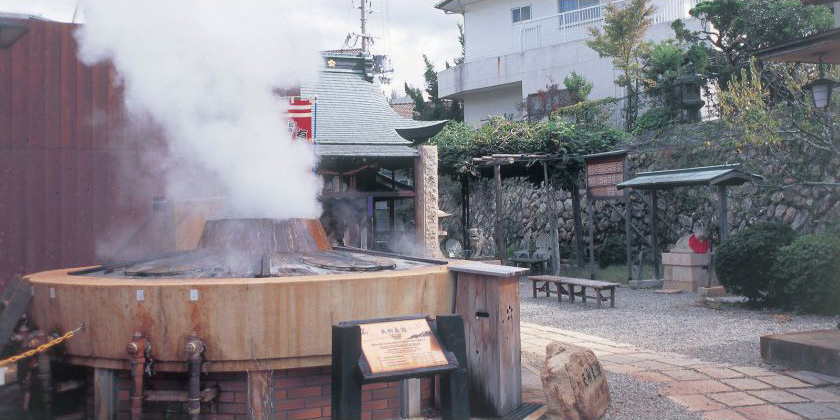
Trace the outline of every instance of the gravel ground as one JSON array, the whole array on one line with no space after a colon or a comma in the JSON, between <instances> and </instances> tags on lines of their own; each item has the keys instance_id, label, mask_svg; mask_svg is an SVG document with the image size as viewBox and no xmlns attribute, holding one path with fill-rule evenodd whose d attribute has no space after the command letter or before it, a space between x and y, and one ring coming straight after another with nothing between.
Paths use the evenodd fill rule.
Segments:
<instances>
[{"instance_id":1,"label":"gravel ground","mask_svg":"<svg viewBox=\"0 0 840 420\"><path fill-rule=\"evenodd\" d=\"M624 287L616 289L616 308L595 309L591 300L584 304L577 300L573 305L564 297L563 303L558 303L554 294L550 299L543 294L535 299L532 295L530 281L522 281L520 285L521 305L521 321L528 322L586 333L621 342L629 343L648 350L673 352L699 358L705 361L757 366L761 365L759 339L760 335L815 329L837 328L840 317L817 316L747 309L739 305L728 306L722 309L711 309L696 303L697 295L693 293L668 294L656 294L650 290L634 290Z\"/></svg>"}]
</instances>

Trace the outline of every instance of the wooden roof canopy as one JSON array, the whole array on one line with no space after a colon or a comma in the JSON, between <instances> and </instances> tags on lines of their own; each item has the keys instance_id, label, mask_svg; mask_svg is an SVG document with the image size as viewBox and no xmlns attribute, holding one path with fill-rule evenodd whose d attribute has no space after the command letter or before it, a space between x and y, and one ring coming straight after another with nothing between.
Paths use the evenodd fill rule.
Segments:
<instances>
[{"instance_id":1,"label":"wooden roof canopy","mask_svg":"<svg viewBox=\"0 0 840 420\"><path fill-rule=\"evenodd\" d=\"M754 53L759 60L779 62L792 62L813 63L840 64L840 28L839 28L764 49Z\"/></svg>"},{"instance_id":2,"label":"wooden roof canopy","mask_svg":"<svg viewBox=\"0 0 840 420\"><path fill-rule=\"evenodd\" d=\"M764 179L760 175L752 174L741 170L739 165L722 165L718 166L699 167L638 173L635 177L616 185L617 189L631 188L643 190L659 190L687 186L732 186L741 185L748 182L756 182Z\"/></svg>"}]
</instances>

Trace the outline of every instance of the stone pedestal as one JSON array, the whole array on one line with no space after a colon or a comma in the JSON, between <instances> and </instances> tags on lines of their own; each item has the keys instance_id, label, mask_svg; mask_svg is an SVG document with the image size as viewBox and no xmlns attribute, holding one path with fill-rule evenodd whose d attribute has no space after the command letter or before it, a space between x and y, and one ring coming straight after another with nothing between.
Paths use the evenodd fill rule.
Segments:
<instances>
[{"instance_id":1,"label":"stone pedestal","mask_svg":"<svg viewBox=\"0 0 840 420\"><path fill-rule=\"evenodd\" d=\"M663 288L680 290L693 292L697 292L698 287L707 287L709 284L709 274L711 258L711 254L700 254L689 252L672 251L662 254L662 260L664 268L664 277ZM712 268L711 286L717 286L719 284Z\"/></svg>"}]
</instances>

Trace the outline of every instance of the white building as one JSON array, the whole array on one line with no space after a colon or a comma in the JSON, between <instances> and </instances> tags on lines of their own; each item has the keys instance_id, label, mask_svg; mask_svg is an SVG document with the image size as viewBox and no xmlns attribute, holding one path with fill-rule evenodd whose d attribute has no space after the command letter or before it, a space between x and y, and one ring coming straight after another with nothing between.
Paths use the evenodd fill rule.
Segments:
<instances>
[{"instance_id":1,"label":"white building","mask_svg":"<svg viewBox=\"0 0 840 420\"><path fill-rule=\"evenodd\" d=\"M616 73L609 58L599 58L598 54L585 44L590 37L587 28L603 24L604 6L610 1L600 0L443 0L435 6L445 12L463 14L466 44L465 63L439 72L439 96L464 100L465 121L477 125L491 116L521 117L522 112L516 109L527 97L550 84L556 83L562 88L564 78L573 71L585 76L594 86L590 99L624 96L623 89L615 85ZM648 31L647 39L657 41L675 37L670 25L675 19L683 19L690 28L699 28L699 21L690 17L688 12L700 0L650 0L656 8L654 23Z\"/></svg>"}]
</instances>

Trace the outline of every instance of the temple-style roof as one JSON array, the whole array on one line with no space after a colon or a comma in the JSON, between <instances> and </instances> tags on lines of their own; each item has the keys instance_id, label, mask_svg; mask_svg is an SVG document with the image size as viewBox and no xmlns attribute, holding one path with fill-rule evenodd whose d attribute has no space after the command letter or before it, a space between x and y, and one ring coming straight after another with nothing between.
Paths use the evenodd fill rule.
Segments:
<instances>
[{"instance_id":1,"label":"temple-style roof","mask_svg":"<svg viewBox=\"0 0 840 420\"><path fill-rule=\"evenodd\" d=\"M628 188L641 189L669 189L675 187L705 185L723 185L727 186L743 184L747 182L754 182L763 179L761 176L745 172L740 169L740 165L722 165L718 166L700 167L639 173L633 178L616 185L618 189Z\"/></svg>"},{"instance_id":2,"label":"temple-style roof","mask_svg":"<svg viewBox=\"0 0 840 420\"><path fill-rule=\"evenodd\" d=\"M414 142L432 137L441 130L446 121L416 121L399 116L391 107L380 89L370 81L372 58L359 54L339 52L324 52L323 56L327 65L321 72L319 79L316 83L301 86L301 96L316 98L316 153L321 156L383 156L404 157L417 156L417 151L412 146Z\"/></svg>"},{"instance_id":3,"label":"temple-style roof","mask_svg":"<svg viewBox=\"0 0 840 420\"><path fill-rule=\"evenodd\" d=\"M754 53L757 58L768 61L785 62L818 63L822 61L827 64L840 64L840 29L833 29L831 30L764 49Z\"/></svg>"}]
</instances>

